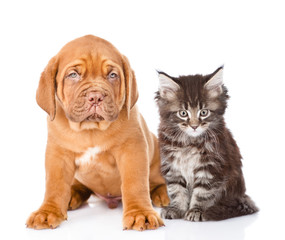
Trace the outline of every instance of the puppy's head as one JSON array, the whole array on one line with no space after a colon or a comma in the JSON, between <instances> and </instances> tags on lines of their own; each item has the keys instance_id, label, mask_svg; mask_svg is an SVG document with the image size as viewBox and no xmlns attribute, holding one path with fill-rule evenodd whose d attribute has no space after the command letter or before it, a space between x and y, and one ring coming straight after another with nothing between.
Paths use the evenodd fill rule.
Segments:
<instances>
[{"instance_id":1,"label":"puppy's head","mask_svg":"<svg viewBox=\"0 0 285 240\"><path fill-rule=\"evenodd\" d=\"M79 124L91 122L96 123L105 122L109 123L115 121L124 107L128 115L131 109L137 101L138 93L134 74L126 57L120 54L118 50L108 42L100 38L89 35L74 40L65 45L57 55L51 59L42 74L40 80L36 98L38 105L49 114L51 121L55 118L58 103L64 111L65 115L71 123L75 123Z\"/></svg>"}]
</instances>

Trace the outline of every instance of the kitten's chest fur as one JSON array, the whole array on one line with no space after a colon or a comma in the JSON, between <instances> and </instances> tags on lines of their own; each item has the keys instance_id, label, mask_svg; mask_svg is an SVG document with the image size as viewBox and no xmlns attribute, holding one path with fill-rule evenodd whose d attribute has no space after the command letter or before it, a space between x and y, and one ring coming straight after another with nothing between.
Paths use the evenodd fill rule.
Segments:
<instances>
[{"instance_id":1,"label":"kitten's chest fur","mask_svg":"<svg viewBox=\"0 0 285 240\"><path fill-rule=\"evenodd\" d=\"M194 170L198 167L200 166L201 150L195 147L186 147L188 148L183 148L173 149L173 157L174 157L172 165L174 171L181 174L182 177L186 180L186 184L190 187L193 187L194 179Z\"/></svg>"}]
</instances>

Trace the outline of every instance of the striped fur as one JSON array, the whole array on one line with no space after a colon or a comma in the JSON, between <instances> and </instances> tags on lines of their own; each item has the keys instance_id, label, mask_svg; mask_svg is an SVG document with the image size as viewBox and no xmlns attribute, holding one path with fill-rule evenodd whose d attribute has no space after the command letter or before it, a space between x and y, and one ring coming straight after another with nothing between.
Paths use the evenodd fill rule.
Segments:
<instances>
[{"instance_id":1,"label":"striped fur","mask_svg":"<svg viewBox=\"0 0 285 240\"><path fill-rule=\"evenodd\" d=\"M164 208L161 213L162 217L170 219L181 218L191 221L219 220L253 213L258 210L254 203L245 193L246 189L241 168L242 167L240 151L230 131L226 128L223 115L227 106L228 92L222 81L222 67L211 74L206 76L199 75L174 78L164 73L159 72L162 83L156 95L156 100L159 107L160 119L159 135L161 154L161 171L167 183L168 191L171 202L169 206ZM172 81L168 84L167 81Z\"/></svg>"}]
</instances>

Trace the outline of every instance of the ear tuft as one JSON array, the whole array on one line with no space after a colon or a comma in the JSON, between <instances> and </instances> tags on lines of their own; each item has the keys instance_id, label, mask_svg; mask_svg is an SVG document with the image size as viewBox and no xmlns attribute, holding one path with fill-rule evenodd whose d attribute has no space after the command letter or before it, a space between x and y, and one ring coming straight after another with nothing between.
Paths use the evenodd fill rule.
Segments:
<instances>
[{"instance_id":1,"label":"ear tuft","mask_svg":"<svg viewBox=\"0 0 285 240\"><path fill-rule=\"evenodd\" d=\"M171 99L175 98L176 92L177 91L181 88L180 87L170 76L163 72L158 72L159 84L159 92L161 97L164 98L171 100Z\"/></svg>"},{"instance_id":2,"label":"ear tuft","mask_svg":"<svg viewBox=\"0 0 285 240\"><path fill-rule=\"evenodd\" d=\"M221 94L222 93L223 79L223 66L219 68L213 73L211 78L206 82L205 87L209 92L211 97L214 97Z\"/></svg>"}]
</instances>

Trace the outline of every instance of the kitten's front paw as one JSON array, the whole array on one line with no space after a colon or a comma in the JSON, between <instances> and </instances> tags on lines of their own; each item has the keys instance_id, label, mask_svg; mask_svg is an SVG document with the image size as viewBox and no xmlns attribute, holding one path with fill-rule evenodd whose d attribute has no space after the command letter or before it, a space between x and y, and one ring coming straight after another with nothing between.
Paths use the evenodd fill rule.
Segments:
<instances>
[{"instance_id":1,"label":"kitten's front paw","mask_svg":"<svg viewBox=\"0 0 285 240\"><path fill-rule=\"evenodd\" d=\"M172 207L166 207L161 210L161 217L165 219L177 219L181 218L181 211L179 209Z\"/></svg>"},{"instance_id":2,"label":"kitten's front paw","mask_svg":"<svg viewBox=\"0 0 285 240\"><path fill-rule=\"evenodd\" d=\"M195 209L191 209L186 212L184 218L185 220L197 222L201 221L205 221L204 216L203 218L203 213L200 209L194 208Z\"/></svg>"}]
</instances>

